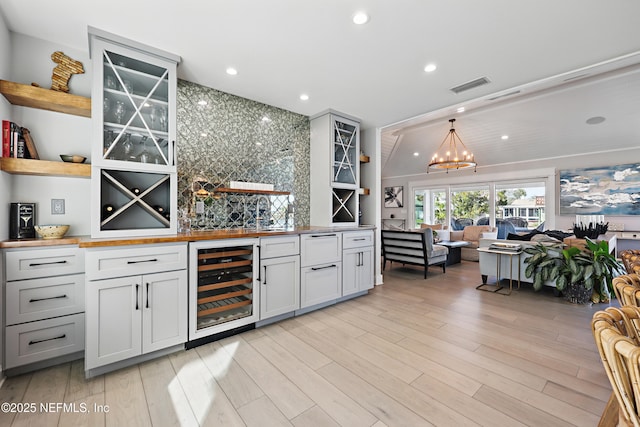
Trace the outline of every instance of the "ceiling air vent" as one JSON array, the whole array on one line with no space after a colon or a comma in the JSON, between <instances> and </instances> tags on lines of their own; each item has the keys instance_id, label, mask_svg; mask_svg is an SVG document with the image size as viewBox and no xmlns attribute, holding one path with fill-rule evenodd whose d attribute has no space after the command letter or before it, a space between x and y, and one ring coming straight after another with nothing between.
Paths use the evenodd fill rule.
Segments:
<instances>
[{"instance_id":1,"label":"ceiling air vent","mask_svg":"<svg viewBox=\"0 0 640 427\"><path fill-rule=\"evenodd\" d=\"M481 77L481 78L476 79L460 85L452 88L450 90L457 94L477 87L490 83L489 79L485 77Z\"/></svg>"},{"instance_id":2,"label":"ceiling air vent","mask_svg":"<svg viewBox=\"0 0 640 427\"><path fill-rule=\"evenodd\" d=\"M488 101L495 101L495 100L510 96L512 96L520 93L520 90L516 90L505 94L498 95L494 97L488 99Z\"/></svg>"}]
</instances>

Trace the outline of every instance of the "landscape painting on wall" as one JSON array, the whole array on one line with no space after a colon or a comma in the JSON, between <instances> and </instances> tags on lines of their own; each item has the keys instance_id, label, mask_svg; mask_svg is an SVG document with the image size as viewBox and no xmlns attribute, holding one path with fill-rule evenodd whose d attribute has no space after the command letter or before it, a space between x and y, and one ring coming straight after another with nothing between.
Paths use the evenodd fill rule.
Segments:
<instances>
[{"instance_id":1,"label":"landscape painting on wall","mask_svg":"<svg viewBox=\"0 0 640 427\"><path fill-rule=\"evenodd\" d=\"M640 164L624 164L612 166L584 168L560 171L560 215L640 215Z\"/></svg>"}]
</instances>

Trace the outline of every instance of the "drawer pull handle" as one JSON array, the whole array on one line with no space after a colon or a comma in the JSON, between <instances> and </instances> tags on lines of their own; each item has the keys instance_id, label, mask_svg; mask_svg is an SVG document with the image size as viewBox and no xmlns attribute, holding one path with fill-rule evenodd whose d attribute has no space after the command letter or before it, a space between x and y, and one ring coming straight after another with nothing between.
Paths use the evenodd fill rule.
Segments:
<instances>
[{"instance_id":1,"label":"drawer pull handle","mask_svg":"<svg viewBox=\"0 0 640 427\"><path fill-rule=\"evenodd\" d=\"M334 237L337 235L335 234L325 234L321 235L311 235L312 238L317 238L330 237Z\"/></svg>"},{"instance_id":2,"label":"drawer pull handle","mask_svg":"<svg viewBox=\"0 0 640 427\"><path fill-rule=\"evenodd\" d=\"M152 259L136 261L128 261L127 264L148 263L146 262L156 262L159 260L156 258Z\"/></svg>"},{"instance_id":3,"label":"drawer pull handle","mask_svg":"<svg viewBox=\"0 0 640 427\"><path fill-rule=\"evenodd\" d=\"M67 298L67 295L65 294L57 296L44 298L33 298L29 300L29 304L30 303L41 301L56 299L60 299Z\"/></svg>"},{"instance_id":4,"label":"drawer pull handle","mask_svg":"<svg viewBox=\"0 0 640 427\"><path fill-rule=\"evenodd\" d=\"M36 340L31 340L28 344L28 345L32 345L43 342L55 340L62 339L66 338L66 334L59 335L61 336L46 339Z\"/></svg>"},{"instance_id":5,"label":"drawer pull handle","mask_svg":"<svg viewBox=\"0 0 640 427\"><path fill-rule=\"evenodd\" d=\"M333 264L331 265L330 265L322 267L312 267L311 270L314 271L326 269L332 268L336 268L338 266L334 264Z\"/></svg>"},{"instance_id":6,"label":"drawer pull handle","mask_svg":"<svg viewBox=\"0 0 640 427\"><path fill-rule=\"evenodd\" d=\"M63 260L61 261L46 262L40 263L30 263L29 266L31 267L47 265L59 264L63 264L67 263L67 260Z\"/></svg>"},{"instance_id":7,"label":"drawer pull handle","mask_svg":"<svg viewBox=\"0 0 640 427\"><path fill-rule=\"evenodd\" d=\"M355 238L357 239L353 239L353 241L364 241L368 239L365 238Z\"/></svg>"}]
</instances>

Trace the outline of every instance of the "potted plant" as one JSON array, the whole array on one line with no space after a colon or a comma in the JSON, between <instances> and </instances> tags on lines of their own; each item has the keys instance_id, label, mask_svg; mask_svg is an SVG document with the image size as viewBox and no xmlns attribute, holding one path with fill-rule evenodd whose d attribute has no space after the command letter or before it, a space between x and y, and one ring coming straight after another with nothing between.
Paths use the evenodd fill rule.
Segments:
<instances>
[{"instance_id":1,"label":"potted plant","mask_svg":"<svg viewBox=\"0 0 640 427\"><path fill-rule=\"evenodd\" d=\"M609 272L608 268L604 269L602 263L606 261L599 254L597 258L575 247L571 247L564 249L557 247L548 247L541 244L524 250L529 256L524 260L528 265L524 272L527 277L533 277L534 290L539 290L545 281L551 281L555 282L557 292L563 294L568 301L576 303L585 303L593 299L594 286L599 283L605 270Z\"/></svg>"},{"instance_id":2,"label":"potted plant","mask_svg":"<svg viewBox=\"0 0 640 427\"><path fill-rule=\"evenodd\" d=\"M587 238L586 243L587 249L592 258L593 272L593 281L594 291L592 297L592 302L609 302L613 290L612 279L617 276L625 273L624 267L610 252L607 240L595 241Z\"/></svg>"}]
</instances>

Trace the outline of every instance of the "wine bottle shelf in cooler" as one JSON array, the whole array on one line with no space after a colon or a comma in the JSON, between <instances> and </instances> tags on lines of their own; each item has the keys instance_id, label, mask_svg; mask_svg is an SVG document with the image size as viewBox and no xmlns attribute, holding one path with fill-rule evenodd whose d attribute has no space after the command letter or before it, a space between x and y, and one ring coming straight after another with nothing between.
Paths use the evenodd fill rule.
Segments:
<instances>
[{"instance_id":1,"label":"wine bottle shelf in cooler","mask_svg":"<svg viewBox=\"0 0 640 427\"><path fill-rule=\"evenodd\" d=\"M197 283L197 328L201 329L251 315L253 308L253 246L240 246L242 247L204 249L198 250Z\"/></svg>"}]
</instances>

